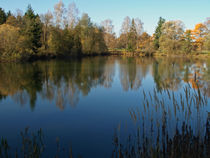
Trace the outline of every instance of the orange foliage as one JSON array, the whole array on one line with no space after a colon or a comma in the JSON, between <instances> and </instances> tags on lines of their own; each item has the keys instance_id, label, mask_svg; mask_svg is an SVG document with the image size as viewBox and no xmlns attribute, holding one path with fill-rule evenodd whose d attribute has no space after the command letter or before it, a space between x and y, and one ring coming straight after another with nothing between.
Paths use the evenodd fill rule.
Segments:
<instances>
[{"instance_id":1,"label":"orange foliage","mask_svg":"<svg viewBox=\"0 0 210 158\"><path fill-rule=\"evenodd\" d=\"M205 24L201 23L197 24L196 23L194 30L192 30L192 35L193 35L192 37L194 41L194 46L199 50L201 50L203 45L204 39L204 38L207 34L207 28Z\"/></svg>"},{"instance_id":2,"label":"orange foliage","mask_svg":"<svg viewBox=\"0 0 210 158\"><path fill-rule=\"evenodd\" d=\"M152 38L148 33L144 32L143 33L140 37L138 47L140 50L146 49L145 48L152 39Z\"/></svg>"}]
</instances>

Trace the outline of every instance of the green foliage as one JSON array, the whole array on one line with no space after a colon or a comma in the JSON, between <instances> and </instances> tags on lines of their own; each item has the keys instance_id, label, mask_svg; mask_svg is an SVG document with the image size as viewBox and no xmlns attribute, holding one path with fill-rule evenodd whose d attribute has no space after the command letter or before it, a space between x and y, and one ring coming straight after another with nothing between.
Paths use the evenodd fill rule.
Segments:
<instances>
[{"instance_id":1,"label":"green foliage","mask_svg":"<svg viewBox=\"0 0 210 158\"><path fill-rule=\"evenodd\" d=\"M16 27L18 27L18 21L15 16L12 16L12 15L8 17L6 23L6 24Z\"/></svg>"},{"instance_id":2,"label":"green foliage","mask_svg":"<svg viewBox=\"0 0 210 158\"><path fill-rule=\"evenodd\" d=\"M48 40L49 48L50 52L56 55L72 55L72 51L74 48L74 54L75 52L77 53L80 48L78 48L76 47L80 44L76 43L75 45L76 41L74 41L74 37L73 32L67 29L61 30L63 29L53 28L52 28L50 33L49 42ZM80 42L78 39L77 40L77 42Z\"/></svg>"},{"instance_id":3,"label":"green foliage","mask_svg":"<svg viewBox=\"0 0 210 158\"><path fill-rule=\"evenodd\" d=\"M204 49L209 50L210 50L210 34L209 32L205 38L204 45Z\"/></svg>"},{"instance_id":4,"label":"green foliage","mask_svg":"<svg viewBox=\"0 0 210 158\"><path fill-rule=\"evenodd\" d=\"M23 35L26 37L27 41L28 50L29 49L30 49L35 53L37 53L39 47L40 49L41 45L41 40L42 28L42 24L40 19L38 15L35 15L33 10L30 5L29 5L27 10L23 18L24 24L24 26L22 30Z\"/></svg>"},{"instance_id":5,"label":"green foliage","mask_svg":"<svg viewBox=\"0 0 210 158\"><path fill-rule=\"evenodd\" d=\"M165 22L165 18L164 20L162 17L160 17L157 28L156 28L154 36L154 46L156 50L160 47L159 42L159 40L162 34L162 26Z\"/></svg>"},{"instance_id":6,"label":"green foliage","mask_svg":"<svg viewBox=\"0 0 210 158\"><path fill-rule=\"evenodd\" d=\"M2 57L13 58L14 56L20 58L24 57L24 59L37 56L74 56L89 55L100 54L108 52L108 50L104 38L105 33L103 29L98 26L93 24L88 14L83 14L80 20L73 16L74 22L74 27L68 27L68 23L72 23L72 19L64 18L63 17L67 17L66 12L62 11L67 8L56 8L60 10L55 10L56 14L54 18L53 15L50 11L44 15L39 16L38 14L35 14L31 6L29 5L24 15L18 14L17 16L13 16L10 11L6 14L1 8L0 16L4 17L1 23L7 23L0 28L0 32L1 36L0 39L3 43L0 43L0 55L2 59ZM62 18L60 15L61 11L62 13Z\"/></svg>"},{"instance_id":7,"label":"green foliage","mask_svg":"<svg viewBox=\"0 0 210 158\"><path fill-rule=\"evenodd\" d=\"M90 19L88 15L84 13L81 19L78 24L77 28L80 33L81 42L82 46L82 51L84 55L86 55L99 54L107 52L107 48L104 39L103 29L98 27L97 26L92 24Z\"/></svg>"},{"instance_id":8,"label":"green foliage","mask_svg":"<svg viewBox=\"0 0 210 158\"><path fill-rule=\"evenodd\" d=\"M194 50L196 46L200 43L205 47L199 47L210 51L210 38L207 33L202 36L202 39L195 39L195 35L200 33L198 28L197 32L188 30L184 34L183 24L176 21L171 21L167 22L161 16L157 27L153 36L143 34L143 23L138 18L131 20L129 16L124 19L120 36L117 38L113 32L114 27L111 20L106 20L102 22L102 26L95 25L87 14L83 14L81 18L78 17L78 11L75 4L71 4L69 8L65 8L65 5L60 1L54 8L54 15L49 11L43 15L36 15L30 4L23 16L19 11L15 17L9 10L7 13L0 7L0 25L5 25L0 28L2 37L0 37L1 42L0 45L0 58L11 58L28 59L31 57L71 56L94 55L99 55L108 52L108 47L110 52L112 51L119 50L116 52L133 52L151 56L155 51L163 53L181 53L188 54ZM198 26L207 27L203 24L199 24Z\"/></svg>"},{"instance_id":9,"label":"green foliage","mask_svg":"<svg viewBox=\"0 0 210 158\"><path fill-rule=\"evenodd\" d=\"M0 25L0 58L7 58L5 59L14 58L20 59L23 58L27 58L28 54L27 52L26 41L25 37L21 35L19 31L20 29L10 25L4 24L2 25Z\"/></svg>"},{"instance_id":10,"label":"green foliage","mask_svg":"<svg viewBox=\"0 0 210 158\"><path fill-rule=\"evenodd\" d=\"M128 48L126 48L130 51L135 51L136 50L137 42L137 33L135 25L135 22L133 18L132 21L129 33L128 34Z\"/></svg>"},{"instance_id":11,"label":"green foliage","mask_svg":"<svg viewBox=\"0 0 210 158\"><path fill-rule=\"evenodd\" d=\"M192 41L193 43L191 30L187 30L184 35L184 37L182 41L182 51L183 53L187 53L188 54L192 52L193 48Z\"/></svg>"},{"instance_id":12,"label":"green foliage","mask_svg":"<svg viewBox=\"0 0 210 158\"><path fill-rule=\"evenodd\" d=\"M184 27L182 22L180 21L170 21L165 23L164 23L161 30L161 35L159 41L159 50L161 53L170 54L180 53L182 49L182 40L184 32L183 26Z\"/></svg>"},{"instance_id":13,"label":"green foliage","mask_svg":"<svg viewBox=\"0 0 210 158\"><path fill-rule=\"evenodd\" d=\"M12 16L11 10L10 12L9 10L6 14L6 19L7 19L11 16Z\"/></svg>"},{"instance_id":14,"label":"green foliage","mask_svg":"<svg viewBox=\"0 0 210 158\"><path fill-rule=\"evenodd\" d=\"M0 10L0 25L5 23L7 18L7 16L5 12L1 7Z\"/></svg>"}]
</instances>

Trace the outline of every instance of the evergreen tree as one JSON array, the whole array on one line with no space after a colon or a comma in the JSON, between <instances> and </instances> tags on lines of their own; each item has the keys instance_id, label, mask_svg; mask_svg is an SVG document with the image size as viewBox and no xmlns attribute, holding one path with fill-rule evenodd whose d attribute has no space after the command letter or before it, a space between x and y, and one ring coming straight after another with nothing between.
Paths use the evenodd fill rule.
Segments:
<instances>
[{"instance_id":1,"label":"evergreen tree","mask_svg":"<svg viewBox=\"0 0 210 158\"><path fill-rule=\"evenodd\" d=\"M164 20L162 17L160 17L157 28L156 29L154 36L155 37L154 42L154 46L156 50L160 47L159 42L160 37L162 33L162 29L161 31L162 26L165 22L165 18Z\"/></svg>"},{"instance_id":2,"label":"evergreen tree","mask_svg":"<svg viewBox=\"0 0 210 158\"><path fill-rule=\"evenodd\" d=\"M11 11L8 11L6 15L6 21L11 15L12 17L12 15Z\"/></svg>"},{"instance_id":3,"label":"evergreen tree","mask_svg":"<svg viewBox=\"0 0 210 158\"><path fill-rule=\"evenodd\" d=\"M1 8L0 9L0 25L5 23L6 21L6 15L5 11Z\"/></svg>"},{"instance_id":4,"label":"evergreen tree","mask_svg":"<svg viewBox=\"0 0 210 158\"><path fill-rule=\"evenodd\" d=\"M28 41L27 43L29 47L33 52L37 53L38 48L42 47L41 46L41 40L42 28L42 24L39 15L35 15L33 10L31 6L29 5L27 10L24 16L24 20L25 26L23 29L23 34L27 37Z\"/></svg>"},{"instance_id":5,"label":"evergreen tree","mask_svg":"<svg viewBox=\"0 0 210 158\"><path fill-rule=\"evenodd\" d=\"M128 37L128 50L133 51L137 50L136 49L137 43L137 33L135 25L135 22L133 18L132 21Z\"/></svg>"}]
</instances>

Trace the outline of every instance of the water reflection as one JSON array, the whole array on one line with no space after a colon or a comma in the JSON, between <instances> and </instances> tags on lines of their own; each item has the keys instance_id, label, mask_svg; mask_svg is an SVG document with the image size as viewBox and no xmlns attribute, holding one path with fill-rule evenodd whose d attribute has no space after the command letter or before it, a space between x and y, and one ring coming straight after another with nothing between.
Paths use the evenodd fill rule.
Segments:
<instances>
[{"instance_id":1,"label":"water reflection","mask_svg":"<svg viewBox=\"0 0 210 158\"><path fill-rule=\"evenodd\" d=\"M156 85L157 90L160 91L167 88L173 91L179 90L183 85L183 83L190 83L195 90L198 86L205 89L210 97L210 60L197 60L181 58L130 58L108 57L96 57L94 58L86 58L75 61L55 61L39 62L20 64L4 63L0 64L0 100L7 98L7 96L11 96L16 103L23 105L30 103L32 111L35 107L38 94L42 99L46 99L51 102L55 101L57 107L63 110L67 105L76 106L81 96L87 96L92 89L98 86L102 86L106 88L111 88L116 74L119 74L120 83L124 91L133 90L138 90L142 85L142 81L148 76L152 76Z\"/></svg>"},{"instance_id":2,"label":"water reflection","mask_svg":"<svg viewBox=\"0 0 210 158\"><path fill-rule=\"evenodd\" d=\"M128 133L124 134L125 129L119 128L115 133L113 142L114 146L112 157L127 158L135 158L139 157L144 158L156 158L161 157L172 158L181 157L186 158L190 157L197 158L209 158L210 154L209 150L210 142L210 116L206 109L208 106L208 99L205 93L203 95L200 91L199 86L196 86L198 90L193 90L189 84L179 93L170 92L167 88L159 93L155 88L153 93L143 91L144 98L143 103L137 107L129 109L130 116L134 124L128 131Z\"/></svg>"},{"instance_id":3,"label":"water reflection","mask_svg":"<svg viewBox=\"0 0 210 158\"><path fill-rule=\"evenodd\" d=\"M120 74L120 79L123 89L123 90L128 91L129 89L132 90L137 90L141 87L142 83L142 81L148 74L151 66L153 62L153 59L149 58L145 59L146 58L123 58L119 60L120 70L119 68Z\"/></svg>"},{"instance_id":4,"label":"water reflection","mask_svg":"<svg viewBox=\"0 0 210 158\"><path fill-rule=\"evenodd\" d=\"M175 158L179 157L186 158L192 157L193 158L209 158L210 153L209 149L210 143L210 113L205 110L209 106L208 101L209 101L206 93L201 93L199 86L197 86L197 90L193 89L191 85L187 85L179 93L171 91L168 89L164 89L159 92L155 87L153 92L149 91L145 92L143 89L143 99L139 106L129 108L130 119L133 121L128 125L129 129L125 126L119 125L113 136L113 144L112 148L109 152L110 157L117 158L157 158L161 157L170 158ZM41 129L36 133L30 132L27 127L26 130L20 133L21 141L16 148L10 148L10 142L8 143L7 139L3 138L0 143L0 157L4 158L15 157L35 158L48 157L76 157L74 151L77 148L62 145L59 138L56 139L56 144L50 144L56 146L56 150L50 150L46 144L45 137L51 133L43 133ZM96 144L86 144L85 148L87 149L85 154L80 146L77 149L77 156L79 152L85 157L94 157L92 156L87 156L89 151L93 145L93 151L96 152L95 145L100 145L97 143L104 143L105 140L98 139ZM99 152L96 157L107 157ZM76 141L79 141L80 135L76 137ZM96 127L94 131L98 130ZM122 122L123 125L126 122Z\"/></svg>"}]
</instances>

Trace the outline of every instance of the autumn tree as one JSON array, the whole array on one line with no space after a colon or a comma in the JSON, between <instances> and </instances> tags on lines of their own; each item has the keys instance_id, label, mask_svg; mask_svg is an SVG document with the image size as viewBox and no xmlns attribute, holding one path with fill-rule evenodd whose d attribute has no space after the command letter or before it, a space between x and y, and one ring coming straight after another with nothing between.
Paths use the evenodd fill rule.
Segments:
<instances>
[{"instance_id":1,"label":"autumn tree","mask_svg":"<svg viewBox=\"0 0 210 158\"><path fill-rule=\"evenodd\" d=\"M144 32L143 32L139 39L140 39L139 44L140 42L139 46L139 50L147 55L152 55L150 54L154 53L154 47L152 38L148 33Z\"/></svg>"},{"instance_id":2,"label":"autumn tree","mask_svg":"<svg viewBox=\"0 0 210 158\"><path fill-rule=\"evenodd\" d=\"M207 29L207 33L205 37L204 38L204 49L209 50L210 50L210 17L208 17L205 22L204 24L206 25Z\"/></svg>"},{"instance_id":3,"label":"autumn tree","mask_svg":"<svg viewBox=\"0 0 210 158\"><path fill-rule=\"evenodd\" d=\"M68 15L67 18L68 23L68 27L72 29L75 28L78 23L79 19L78 15L79 13L79 9L77 8L75 3L73 2L71 3L70 3L68 7L67 14Z\"/></svg>"},{"instance_id":4,"label":"autumn tree","mask_svg":"<svg viewBox=\"0 0 210 158\"><path fill-rule=\"evenodd\" d=\"M183 35L183 38L181 42L182 42L182 51L181 49L182 52L187 54L192 52L193 48L192 42L193 42L192 34L192 30L186 30Z\"/></svg>"},{"instance_id":5,"label":"autumn tree","mask_svg":"<svg viewBox=\"0 0 210 158\"><path fill-rule=\"evenodd\" d=\"M48 46L47 43L50 32L50 26L54 25L53 24L53 15L49 10L46 14L42 14L40 17L41 20L43 24L42 31L42 39L43 49L44 49L43 51L47 49Z\"/></svg>"},{"instance_id":6,"label":"autumn tree","mask_svg":"<svg viewBox=\"0 0 210 158\"><path fill-rule=\"evenodd\" d=\"M92 23L90 17L87 15L89 14L83 14L83 15L78 24L78 26L80 29L80 35L82 47L82 51L85 55L98 54L104 53L107 52L107 48L104 40L103 33L103 29L98 27Z\"/></svg>"},{"instance_id":7,"label":"autumn tree","mask_svg":"<svg viewBox=\"0 0 210 158\"><path fill-rule=\"evenodd\" d=\"M12 22L16 27L23 28L25 27L24 16L24 14L22 10L17 9L15 14L14 15L15 19L16 17L16 21L17 22L13 21ZM10 18L7 19L7 20L8 21Z\"/></svg>"},{"instance_id":8,"label":"autumn tree","mask_svg":"<svg viewBox=\"0 0 210 158\"><path fill-rule=\"evenodd\" d=\"M18 41L19 35L19 30L14 27L9 25L4 24L0 26L0 56L7 56L5 55L9 56L13 54L15 52L16 48L16 42Z\"/></svg>"},{"instance_id":9,"label":"autumn tree","mask_svg":"<svg viewBox=\"0 0 210 158\"><path fill-rule=\"evenodd\" d=\"M26 40L25 37L20 34L20 29L13 26L6 24L2 24L4 25L0 25L0 58L12 58L17 59L28 58L29 56L28 52L27 54L27 49L25 44L24 44Z\"/></svg>"},{"instance_id":10,"label":"autumn tree","mask_svg":"<svg viewBox=\"0 0 210 158\"><path fill-rule=\"evenodd\" d=\"M53 55L56 56L77 56L81 55L82 49L81 43L80 36L79 37L80 30L77 32L71 30L67 28L63 29L55 27L53 27L50 29L50 33L48 38L48 42L47 44L49 48L48 47L48 52Z\"/></svg>"},{"instance_id":11,"label":"autumn tree","mask_svg":"<svg viewBox=\"0 0 210 158\"><path fill-rule=\"evenodd\" d=\"M162 17L160 17L158 23L158 25L155 31L154 38L154 46L156 50L160 47L159 41L162 34L162 27L165 22L165 18L164 20Z\"/></svg>"},{"instance_id":12,"label":"autumn tree","mask_svg":"<svg viewBox=\"0 0 210 158\"><path fill-rule=\"evenodd\" d=\"M143 28L144 23L138 18L135 18L134 23L135 21L135 25L136 31L138 36L141 36L142 35L144 31L144 26Z\"/></svg>"},{"instance_id":13,"label":"autumn tree","mask_svg":"<svg viewBox=\"0 0 210 158\"><path fill-rule=\"evenodd\" d=\"M209 50L210 50L210 33L208 33L205 38L204 41L204 49Z\"/></svg>"},{"instance_id":14,"label":"autumn tree","mask_svg":"<svg viewBox=\"0 0 210 158\"><path fill-rule=\"evenodd\" d=\"M140 43L139 47L141 50L145 48L145 43L147 43L147 41L151 39L151 36L147 33L145 32L144 31L140 37Z\"/></svg>"},{"instance_id":15,"label":"autumn tree","mask_svg":"<svg viewBox=\"0 0 210 158\"><path fill-rule=\"evenodd\" d=\"M180 52L182 46L181 41L183 36L184 30L184 26L183 22L179 21L168 21L163 24L161 28L161 35L159 41L159 51L163 53L175 53Z\"/></svg>"},{"instance_id":16,"label":"autumn tree","mask_svg":"<svg viewBox=\"0 0 210 158\"><path fill-rule=\"evenodd\" d=\"M63 4L62 0L61 0L56 4L54 6L54 13L56 25L58 27L63 27L61 28L65 27L65 23L66 25L65 20L65 13L66 11L64 3Z\"/></svg>"},{"instance_id":17,"label":"autumn tree","mask_svg":"<svg viewBox=\"0 0 210 158\"><path fill-rule=\"evenodd\" d=\"M124 40L126 40L124 42L126 43L125 47L127 50L128 46L128 34L130 30L131 25L131 21L130 17L126 16L128 17L125 17L121 27L120 33L121 31L121 35L125 36Z\"/></svg>"},{"instance_id":18,"label":"autumn tree","mask_svg":"<svg viewBox=\"0 0 210 158\"><path fill-rule=\"evenodd\" d=\"M209 17L205 19L207 20L203 23L206 25L206 26L208 30L209 33L210 31L210 17Z\"/></svg>"},{"instance_id":19,"label":"autumn tree","mask_svg":"<svg viewBox=\"0 0 210 158\"><path fill-rule=\"evenodd\" d=\"M207 34L207 28L205 24L201 23L197 24L196 23L194 30L192 31L194 43L194 45L197 49L198 50L202 50L204 41L204 38Z\"/></svg>"},{"instance_id":20,"label":"autumn tree","mask_svg":"<svg viewBox=\"0 0 210 158\"><path fill-rule=\"evenodd\" d=\"M109 49L114 49L116 46L116 39L114 31L114 26L112 22L112 20L108 19L106 20L105 20L101 22L101 26L103 27L104 31L104 39L106 44Z\"/></svg>"},{"instance_id":21,"label":"autumn tree","mask_svg":"<svg viewBox=\"0 0 210 158\"><path fill-rule=\"evenodd\" d=\"M144 24L139 18L135 18L135 26L137 34L137 49L139 49L140 41L140 36L143 34L144 30L143 26Z\"/></svg>"},{"instance_id":22,"label":"autumn tree","mask_svg":"<svg viewBox=\"0 0 210 158\"><path fill-rule=\"evenodd\" d=\"M120 35L116 40L116 47L119 49L127 49L126 45L127 47L127 34L120 34Z\"/></svg>"},{"instance_id":23,"label":"autumn tree","mask_svg":"<svg viewBox=\"0 0 210 158\"><path fill-rule=\"evenodd\" d=\"M75 56L81 56L82 54L82 46L80 34L81 33L80 30L81 32L80 27L78 24L74 29L73 32L73 46L71 50L71 53Z\"/></svg>"},{"instance_id":24,"label":"autumn tree","mask_svg":"<svg viewBox=\"0 0 210 158\"><path fill-rule=\"evenodd\" d=\"M16 27L19 27L19 24L17 18L15 16L11 15L12 16L9 16L6 22L6 24Z\"/></svg>"}]
</instances>

